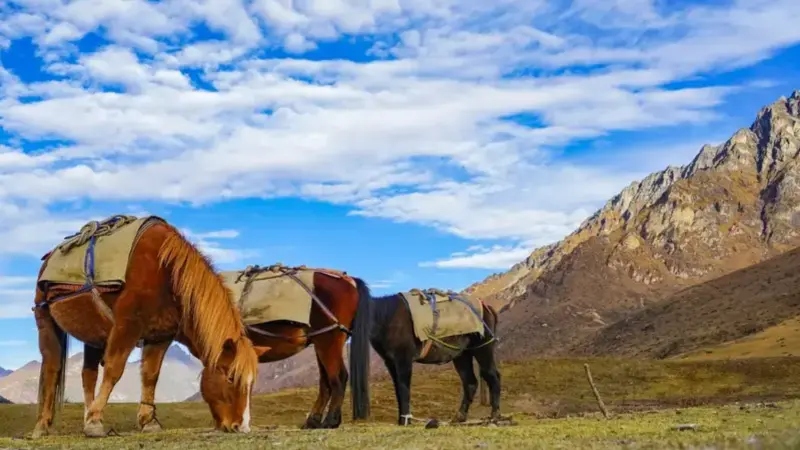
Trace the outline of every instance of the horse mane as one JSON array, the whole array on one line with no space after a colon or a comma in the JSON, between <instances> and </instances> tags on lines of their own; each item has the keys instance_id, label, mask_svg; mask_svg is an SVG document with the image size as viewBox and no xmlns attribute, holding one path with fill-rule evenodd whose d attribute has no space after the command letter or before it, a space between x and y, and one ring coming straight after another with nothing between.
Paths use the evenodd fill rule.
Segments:
<instances>
[{"instance_id":1,"label":"horse mane","mask_svg":"<svg viewBox=\"0 0 800 450\"><path fill-rule=\"evenodd\" d=\"M201 358L210 369L215 368L228 340L232 340L235 346L235 357L229 369L235 383L243 389L248 387L240 381L254 379L257 369L257 357L247 336L239 312L231 300L232 294L214 267L210 259L185 238L175 227L167 224L169 230L158 254L159 264L170 269L173 293L180 299L183 325L191 327L192 337Z\"/></svg>"}]
</instances>

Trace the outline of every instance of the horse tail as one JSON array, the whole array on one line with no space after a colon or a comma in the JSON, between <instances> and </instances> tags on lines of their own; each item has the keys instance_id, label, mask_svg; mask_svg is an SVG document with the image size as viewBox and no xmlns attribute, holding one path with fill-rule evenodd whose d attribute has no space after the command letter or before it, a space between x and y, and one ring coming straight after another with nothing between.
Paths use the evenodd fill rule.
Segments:
<instances>
[{"instance_id":1,"label":"horse tail","mask_svg":"<svg viewBox=\"0 0 800 450\"><path fill-rule=\"evenodd\" d=\"M370 414L370 391L369 380L370 358L371 310L372 297L368 286L363 280L354 277L358 293L358 302L356 314L353 321L349 357L351 396L353 408L353 420L364 419L368 418Z\"/></svg>"},{"instance_id":2,"label":"horse tail","mask_svg":"<svg viewBox=\"0 0 800 450\"><path fill-rule=\"evenodd\" d=\"M492 316L484 318L484 321L493 335L496 337L497 327L498 327L499 315L495 308L488 304L481 302L484 309L484 316ZM489 394L490 390L487 381L480 377L478 390L479 402L481 405L486 406L490 404ZM492 355L493 359L494 355Z\"/></svg>"},{"instance_id":3,"label":"horse tail","mask_svg":"<svg viewBox=\"0 0 800 450\"><path fill-rule=\"evenodd\" d=\"M483 304L487 311L492 315L492 319L491 323L488 323L493 334L496 334L497 329L499 322L499 315L495 308L488 304L485 303Z\"/></svg>"}]
</instances>

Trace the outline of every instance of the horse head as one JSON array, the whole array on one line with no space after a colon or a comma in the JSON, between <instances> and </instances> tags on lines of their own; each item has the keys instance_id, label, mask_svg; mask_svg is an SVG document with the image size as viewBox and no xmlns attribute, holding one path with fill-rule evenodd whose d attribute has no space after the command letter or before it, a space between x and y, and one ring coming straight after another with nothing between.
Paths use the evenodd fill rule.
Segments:
<instances>
[{"instance_id":1,"label":"horse head","mask_svg":"<svg viewBox=\"0 0 800 450\"><path fill-rule=\"evenodd\" d=\"M235 343L233 339L226 340L219 358L214 366L206 365L202 371L200 388L202 397L208 404L217 429L226 432L239 432L248 433L250 429L250 403L254 379L256 374L255 370L247 371L245 375L237 379L236 374L238 361L252 358L256 359L271 348L253 346L246 337L240 337ZM250 352L252 355L241 355L240 352Z\"/></svg>"}]
</instances>

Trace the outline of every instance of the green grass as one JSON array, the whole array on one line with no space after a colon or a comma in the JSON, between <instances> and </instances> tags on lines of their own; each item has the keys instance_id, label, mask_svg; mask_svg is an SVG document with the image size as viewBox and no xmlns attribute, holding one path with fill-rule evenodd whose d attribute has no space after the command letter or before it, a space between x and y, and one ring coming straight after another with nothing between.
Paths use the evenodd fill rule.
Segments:
<instances>
[{"instance_id":1,"label":"green grass","mask_svg":"<svg viewBox=\"0 0 800 450\"><path fill-rule=\"evenodd\" d=\"M424 430L420 425L405 429L394 426L396 406L390 382L375 380L372 394L373 420L367 424L352 424L348 419L339 430L302 431L298 429L314 399L317 389L295 389L253 398L253 432L248 437L211 433L212 421L205 403L158 404L158 418L169 431L152 436L135 433L136 404L112 404L106 409L105 422L124 436L93 440L82 437L82 404L67 404L54 425L58 436L39 441L26 440L35 422L36 405L0 405L0 437L0 448L201 448L275 448L286 449L313 448L408 448L431 449L470 448L633 448L643 448L718 443L728 445L719 448L750 448L747 440L753 436L763 436L764 448L800 448L800 409L800 376L800 358L747 359L743 360L686 362L589 359L595 381L614 417L606 421L596 413L597 408L583 370L583 359L543 359L503 364L502 412L513 414L519 425L506 427L442 427L436 430ZM435 417L448 420L459 404L460 386L452 367L438 372L415 371L412 392L412 411L416 417ZM730 402L781 399L775 407L738 407ZM699 431L674 431L670 427L683 423L699 423ZM475 404L471 418L486 416L489 408ZM345 402L345 418L349 417L349 402Z\"/></svg>"}]
</instances>

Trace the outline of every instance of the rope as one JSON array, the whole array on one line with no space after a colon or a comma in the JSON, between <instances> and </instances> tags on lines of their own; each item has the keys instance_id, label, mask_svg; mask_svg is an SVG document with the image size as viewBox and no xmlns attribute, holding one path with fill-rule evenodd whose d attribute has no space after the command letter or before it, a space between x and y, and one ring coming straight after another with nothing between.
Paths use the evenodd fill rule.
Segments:
<instances>
[{"instance_id":1,"label":"rope","mask_svg":"<svg viewBox=\"0 0 800 450\"><path fill-rule=\"evenodd\" d=\"M138 219L137 217L125 215L114 215L101 221L90 221L83 226L78 233L66 237L64 241L56 247L63 253L66 253L72 249L85 244L93 237L98 237L108 235L112 233L119 228L132 222Z\"/></svg>"}]
</instances>

